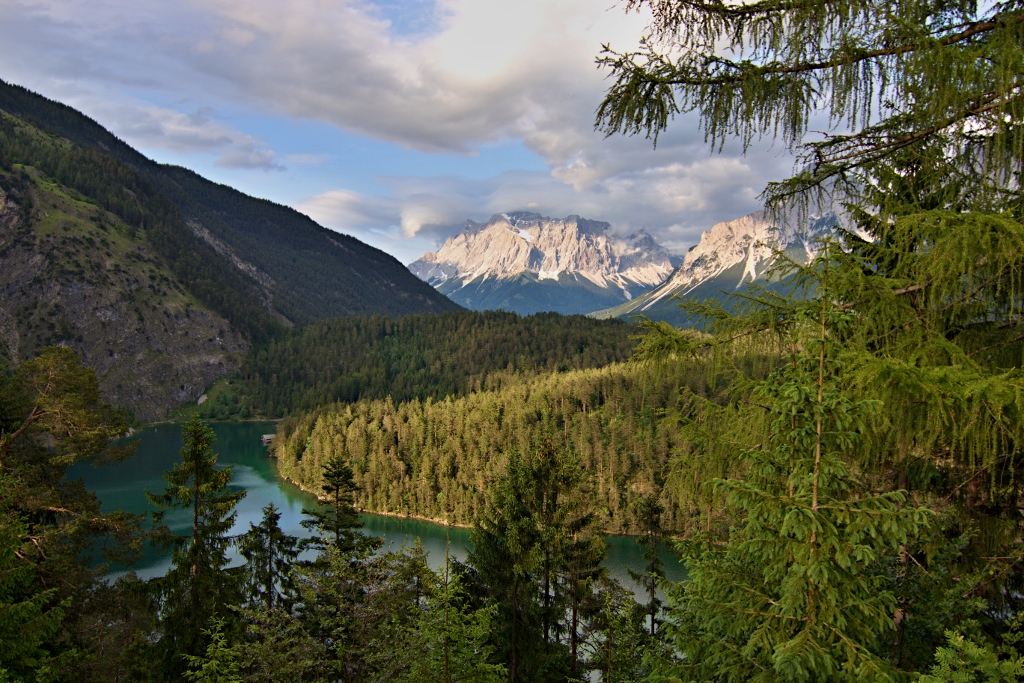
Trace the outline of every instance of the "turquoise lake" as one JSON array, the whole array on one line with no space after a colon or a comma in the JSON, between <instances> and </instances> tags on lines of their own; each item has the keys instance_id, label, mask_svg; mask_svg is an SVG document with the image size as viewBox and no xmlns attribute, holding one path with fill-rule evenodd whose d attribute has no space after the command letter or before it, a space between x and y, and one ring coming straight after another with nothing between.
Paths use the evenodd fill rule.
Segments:
<instances>
[{"instance_id":1,"label":"turquoise lake","mask_svg":"<svg viewBox=\"0 0 1024 683\"><path fill-rule=\"evenodd\" d=\"M274 423L213 423L217 439L214 448L219 465L233 465L232 487L245 489L247 493L236 508L237 518L232 534L242 533L262 517L262 508L271 502L281 511L281 528L287 533L302 537L309 534L301 527L302 509L316 504L315 498L277 476L275 462L261 443L261 435L274 432ZM139 442L135 454L125 462L100 467L77 465L69 470L69 479L83 479L87 487L98 495L104 510L121 510L139 513L154 511L145 494L146 490L157 492L164 488L163 473L179 461L182 444L179 426L170 424L148 428L133 438ZM448 537L451 557L465 559L470 546L469 531L416 520L363 513L364 533L384 538L385 548L397 549L420 540L428 554L430 564L435 567L443 565ZM626 568L640 570L644 564L640 548L632 537L608 536L609 552L606 564L610 575L633 588ZM163 575L170 563L170 552L149 548L134 569L141 578ZM186 533L191 523L189 511L171 511L164 520L175 532ZM670 580L678 581L685 576L685 569L669 551L665 550L661 554Z\"/></svg>"}]
</instances>

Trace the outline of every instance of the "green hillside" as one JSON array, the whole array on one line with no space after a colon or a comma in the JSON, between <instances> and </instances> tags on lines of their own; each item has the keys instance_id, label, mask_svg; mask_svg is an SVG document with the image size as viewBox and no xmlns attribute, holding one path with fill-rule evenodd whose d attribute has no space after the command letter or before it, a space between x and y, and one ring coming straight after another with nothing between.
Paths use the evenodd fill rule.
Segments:
<instances>
[{"instance_id":1,"label":"green hillside","mask_svg":"<svg viewBox=\"0 0 1024 683\"><path fill-rule=\"evenodd\" d=\"M11 359L30 357L46 344L70 345L99 376L104 398L146 420L163 418L171 408L197 399L213 381L235 370L252 343L265 344L290 328L334 316L454 311L459 307L416 278L394 258L355 239L325 229L290 208L252 198L186 170L152 163L76 110L0 81L0 306L0 348Z\"/></svg>"},{"instance_id":2,"label":"green hillside","mask_svg":"<svg viewBox=\"0 0 1024 683\"><path fill-rule=\"evenodd\" d=\"M235 377L214 387L199 409L205 419L224 419L257 415L276 417L308 411L339 401L349 402L390 397L395 401L440 399L486 388L494 388L539 373L599 367L628 359L640 329L622 321L597 321L581 316L563 316L552 313L522 317L514 313L462 311L438 315L426 314L391 319L383 316L338 318L325 321L289 333L252 351Z\"/></svg>"},{"instance_id":3,"label":"green hillside","mask_svg":"<svg viewBox=\"0 0 1024 683\"><path fill-rule=\"evenodd\" d=\"M157 250L160 225L140 229L32 167L12 164L0 173L0 352L14 362L36 356L45 345L70 346L97 374L106 400L131 410L144 421L163 417L167 408L196 398L211 381L237 368L249 344L224 316L203 305L175 273L180 266ZM231 309L232 299L221 299L224 309L245 315L247 308ZM199 292L209 281L196 278L191 283Z\"/></svg>"},{"instance_id":4,"label":"green hillside","mask_svg":"<svg viewBox=\"0 0 1024 683\"><path fill-rule=\"evenodd\" d=\"M281 474L313 492L322 486L322 465L334 456L349 460L355 473L357 505L367 511L416 516L468 525L484 511L488 492L506 469L511 453L535 453L547 436L566 447L587 473L587 499L599 513L603 529L610 533L636 533L631 507L643 495L655 493L665 509L664 528L681 533L700 510L700 499L694 493L694 470L680 466L679 456L703 448L688 441L675 425L693 407L684 398L694 390L710 396L723 395L727 382L713 380L698 363L628 364L521 378L495 390L477 392L457 399L396 402L386 398L332 406L280 423L274 447ZM750 421L723 429L720 435L746 440L761 426ZM729 472L729 461L705 463L716 472Z\"/></svg>"},{"instance_id":5,"label":"green hillside","mask_svg":"<svg viewBox=\"0 0 1024 683\"><path fill-rule=\"evenodd\" d=\"M229 187L208 181L184 168L159 164L146 158L92 120L71 108L0 80L0 109L9 116L8 121L36 128L64 141L63 147L47 154L44 162L37 153L28 159L24 150L6 149L12 141L0 141L0 157L9 156L13 162L35 165L64 184L102 202L110 203L112 189L126 183L148 202L150 210L161 218L179 242L164 251L192 250L221 270L236 274L197 294L213 307L216 298L230 296L222 290L239 293L246 303L220 304L226 315L255 338L265 334L276 325L303 325L326 317L373 314L400 315L421 312L458 310L454 304L417 279L396 259L351 237L325 229L294 209L247 196ZM109 170L102 183L93 174L97 165Z\"/></svg>"}]
</instances>

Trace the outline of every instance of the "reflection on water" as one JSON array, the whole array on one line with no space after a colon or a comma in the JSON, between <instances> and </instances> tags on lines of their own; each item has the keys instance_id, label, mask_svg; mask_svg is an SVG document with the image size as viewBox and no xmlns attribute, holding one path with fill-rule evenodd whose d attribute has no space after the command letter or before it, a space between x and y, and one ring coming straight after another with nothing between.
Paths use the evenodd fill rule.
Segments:
<instances>
[{"instance_id":1,"label":"reflection on water","mask_svg":"<svg viewBox=\"0 0 1024 683\"><path fill-rule=\"evenodd\" d=\"M310 535L300 524L303 508L316 504L315 498L276 476L274 460L268 457L266 448L261 445L260 436L274 431L274 423L225 423L212 425L217 437L213 450L218 456L218 465L233 465L232 488L246 490L246 495L236 508L237 518L231 534L241 534L262 518L262 508L273 502L281 514L280 525L285 533L301 537ZM150 513L154 510L146 498L145 491L160 492L164 488L163 473L179 462L182 443L179 425L161 425L145 430L133 439L139 443L135 455L122 463L97 468L90 465L77 465L69 470L69 479L82 478L89 489L96 492L105 511L119 510ZM411 545L419 538L433 567L442 566L445 556L446 530L443 526L417 520L363 514L363 532L383 538L387 550ZM610 575L631 586L627 566L640 571L644 565L640 548L632 537L608 536L609 554L606 562ZM165 573L170 563L170 550L148 549L134 568L141 578L150 578ZM450 528L447 533L451 540L450 556L465 561L470 544L468 529ZM191 525L191 513L183 509L167 512L165 523L176 533L186 533ZM670 580L678 581L685 576L684 567L665 549L661 554ZM241 561L236 553L232 558L235 565Z\"/></svg>"}]
</instances>

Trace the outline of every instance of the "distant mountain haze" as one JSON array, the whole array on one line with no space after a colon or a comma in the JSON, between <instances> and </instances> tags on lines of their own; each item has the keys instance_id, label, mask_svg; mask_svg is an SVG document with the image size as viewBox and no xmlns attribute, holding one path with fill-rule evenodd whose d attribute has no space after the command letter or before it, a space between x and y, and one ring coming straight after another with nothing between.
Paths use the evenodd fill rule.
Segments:
<instances>
[{"instance_id":1,"label":"distant mountain haze","mask_svg":"<svg viewBox=\"0 0 1024 683\"><path fill-rule=\"evenodd\" d=\"M527 212L495 214L487 223L468 221L463 232L447 240L437 252L428 253L408 266L412 272L460 305L476 310L502 309L526 315L544 311L553 311L565 314L581 314L626 302L664 282L674 270L673 257L647 233L640 232L623 239L610 235L610 224L571 215L559 220Z\"/></svg>"},{"instance_id":2,"label":"distant mountain haze","mask_svg":"<svg viewBox=\"0 0 1024 683\"><path fill-rule=\"evenodd\" d=\"M592 313L595 318L627 317L641 315L679 325L687 322L679 310L677 297L696 300L722 297L756 281L767 285L765 274L775 259L776 250L784 251L789 257L800 263L809 262L816 250L816 239L833 234L840 222L836 214L829 212L799 220L796 215L781 217L781 225L769 219L762 210L734 220L718 223L702 234L700 241L689 250L674 273L660 285L625 303Z\"/></svg>"}]
</instances>

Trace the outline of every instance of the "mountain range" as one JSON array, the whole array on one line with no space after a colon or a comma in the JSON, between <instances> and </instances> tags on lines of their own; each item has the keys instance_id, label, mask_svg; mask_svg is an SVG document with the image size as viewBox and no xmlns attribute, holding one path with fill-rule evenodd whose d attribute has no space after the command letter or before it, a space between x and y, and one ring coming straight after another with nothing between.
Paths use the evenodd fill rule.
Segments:
<instances>
[{"instance_id":1,"label":"mountain range","mask_svg":"<svg viewBox=\"0 0 1024 683\"><path fill-rule=\"evenodd\" d=\"M291 208L249 196L184 169L151 161L80 112L0 80L0 353L15 361L33 356L45 344L70 346L98 375L105 400L130 409L142 420L162 419L173 406L196 400L211 381L236 369L251 344L267 341L287 329L334 316L376 314L397 315L458 310L458 306L411 274L396 258L346 235L326 229Z\"/></svg>"},{"instance_id":2,"label":"mountain range","mask_svg":"<svg viewBox=\"0 0 1024 683\"><path fill-rule=\"evenodd\" d=\"M767 283L766 272L780 251L799 263L809 262L816 250L816 239L832 234L840 221L834 213L813 216L801 221L795 216L784 216L778 221L770 220L763 210L734 220L719 223L703 233L698 243L691 247L674 273L660 285L625 303L591 313L596 318L626 317L643 315L653 320L666 321L676 325L685 325L689 323L678 307L678 297L694 300L719 299L754 282L777 288L785 285L776 281Z\"/></svg>"},{"instance_id":3,"label":"mountain range","mask_svg":"<svg viewBox=\"0 0 1024 683\"><path fill-rule=\"evenodd\" d=\"M463 231L447 240L437 252L430 252L408 266L412 272L460 305L476 310L503 309L526 315L543 311L553 311L565 314L583 314L627 302L664 282L674 270L673 258L644 231L622 239L610 235L610 224L573 215L559 220L528 212L511 212L493 215L485 224L468 220Z\"/></svg>"}]
</instances>

